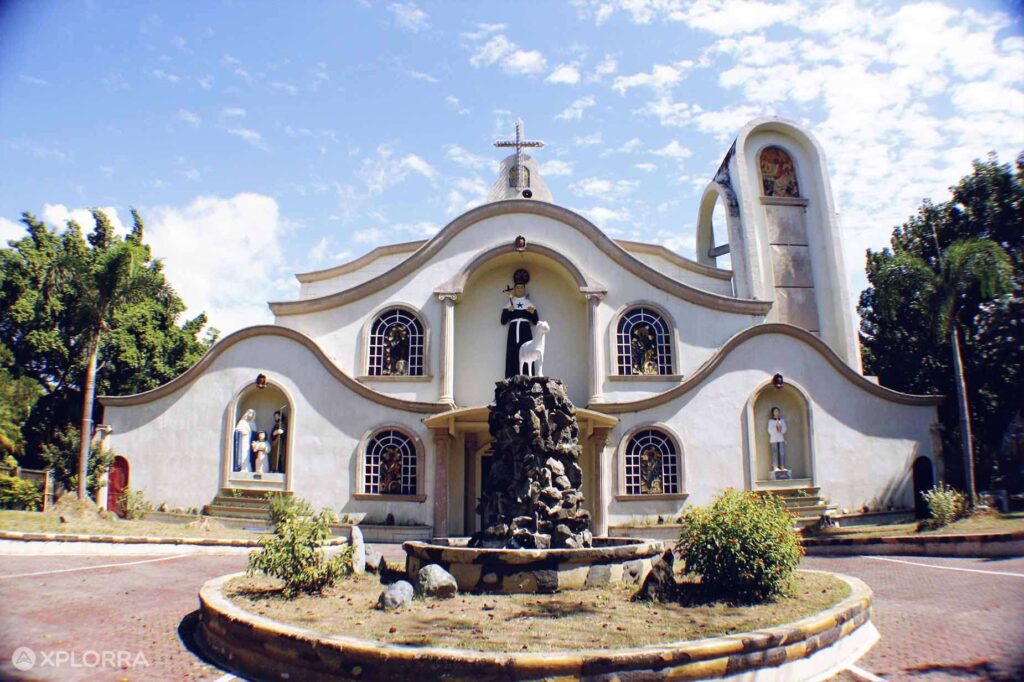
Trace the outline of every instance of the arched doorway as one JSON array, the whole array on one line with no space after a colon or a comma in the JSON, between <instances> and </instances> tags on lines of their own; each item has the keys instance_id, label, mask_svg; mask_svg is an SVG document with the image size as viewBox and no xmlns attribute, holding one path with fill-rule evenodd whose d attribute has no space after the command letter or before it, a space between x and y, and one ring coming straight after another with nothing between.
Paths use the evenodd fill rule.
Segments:
<instances>
[{"instance_id":1,"label":"arched doorway","mask_svg":"<svg viewBox=\"0 0 1024 682\"><path fill-rule=\"evenodd\" d=\"M237 395L229 412L228 427L225 452L225 467L227 471L227 487L251 488L271 490L286 490L292 464L291 457L294 424L292 403L282 388L269 381L262 389L254 384L248 386ZM261 440L267 444L267 448L253 448L253 443Z\"/></svg>"},{"instance_id":2,"label":"arched doorway","mask_svg":"<svg viewBox=\"0 0 1024 682\"><path fill-rule=\"evenodd\" d=\"M775 480L773 473L773 458L768 426L774 409L777 408L786 428L784 439L784 467L789 470L791 480L808 480L813 478L813 459L809 404L802 392L788 382L779 389L769 383L757 392L748 411L748 425L753 460L751 473L754 484Z\"/></svg>"},{"instance_id":3,"label":"arched doorway","mask_svg":"<svg viewBox=\"0 0 1024 682\"><path fill-rule=\"evenodd\" d=\"M107 475L108 479L107 486L108 490L107 495L107 509L119 516L123 516L123 512L120 507L119 501L124 491L129 486L129 466L127 460L122 456L119 455L115 457Z\"/></svg>"},{"instance_id":4,"label":"arched doorway","mask_svg":"<svg viewBox=\"0 0 1024 682\"><path fill-rule=\"evenodd\" d=\"M934 486L934 473L931 460L927 457L921 456L914 461L913 466L914 502L915 516L919 519L927 518L930 514L928 504L923 495Z\"/></svg>"}]
</instances>

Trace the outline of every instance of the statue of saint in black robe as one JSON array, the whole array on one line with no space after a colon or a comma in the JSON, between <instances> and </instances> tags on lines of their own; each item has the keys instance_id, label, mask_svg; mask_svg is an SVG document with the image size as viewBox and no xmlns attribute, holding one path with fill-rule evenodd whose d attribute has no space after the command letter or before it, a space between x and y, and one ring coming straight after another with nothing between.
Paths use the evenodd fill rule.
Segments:
<instances>
[{"instance_id":1,"label":"statue of saint in black robe","mask_svg":"<svg viewBox=\"0 0 1024 682\"><path fill-rule=\"evenodd\" d=\"M520 347L526 342L533 338L532 328L539 320L539 315L532 303L525 295L525 291L519 288L523 285L518 285L515 296L510 297L510 303L501 312L501 325L508 325L506 350L505 377L507 378L524 373L518 361Z\"/></svg>"}]
</instances>

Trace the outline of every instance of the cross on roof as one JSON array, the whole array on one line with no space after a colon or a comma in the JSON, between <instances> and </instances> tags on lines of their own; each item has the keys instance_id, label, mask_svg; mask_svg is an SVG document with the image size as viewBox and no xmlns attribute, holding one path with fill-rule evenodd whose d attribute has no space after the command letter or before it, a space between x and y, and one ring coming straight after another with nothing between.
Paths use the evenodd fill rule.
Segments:
<instances>
[{"instance_id":1,"label":"cross on roof","mask_svg":"<svg viewBox=\"0 0 1024 682\"><path fill-rule=\"evenodd\" d=\"M517 117L515 124L515 140L499 140L494 142L494 147L515 147L516 151L516 189L522 188L523 179L522 164L523 159L522 148L533 147L539 148L544 146L544 141L533 141L524 139L523 126L523 121Z\"/></svg>"}]
</instances>

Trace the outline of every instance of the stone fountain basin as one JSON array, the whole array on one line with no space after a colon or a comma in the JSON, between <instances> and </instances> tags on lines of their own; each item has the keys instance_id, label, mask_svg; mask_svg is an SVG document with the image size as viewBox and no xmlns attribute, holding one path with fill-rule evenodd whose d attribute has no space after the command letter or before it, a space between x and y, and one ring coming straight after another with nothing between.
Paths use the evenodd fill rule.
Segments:
<instances>
[{"instance_id":1,"label":"stone fountain basin","mask_svg":"<svg viewBox=\"0 0 1024 682\"><path fill-rule=\"evenodd\" d=\"M581 549L500 549L468 547L469 538L438 538L427 541L410 541L402 544L406 554L406 572L413 583L421 567L431 564L438 564L455 578L461 592L524 593L552 593L557 591L580 589L618 583L640 584L651 570L651 560L665 551L664 543L654 540L612 537L593 539L593 547Z\"/></svg>"}]
</instances>

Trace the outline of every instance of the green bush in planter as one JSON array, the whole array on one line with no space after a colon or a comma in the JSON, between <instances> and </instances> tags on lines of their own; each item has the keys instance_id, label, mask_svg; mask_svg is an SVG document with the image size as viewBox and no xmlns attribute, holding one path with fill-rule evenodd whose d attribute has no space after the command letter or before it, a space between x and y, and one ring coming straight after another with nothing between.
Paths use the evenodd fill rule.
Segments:
<instances>
[{"instance_id":1,"label":"green bush in planter","mask_svg":"<svg viewBox=\"0 0 1024 682\"><path fill-rule=\"evenodd\" d=\"M728 489L717 497L710 506L689 508L681 517L682 529L678 549L688 572L700 575L703 588L709 596L740 603L766 601L784 594L804 552L791 515L787 512L778 496Z\"/></svg>"},{"instance_id":2,"label":"green bush in planter","mask_svg":"<svg viewBox=\"0 0 1024 682\"><path fill-rule=\"evenodd\" d=\"M5 474L0 474L0 508L33 511L37 511L42 501L42 496L36 485L29 481Z\"/></svg>"},{"instance_id":3,"label":"green bush in planter","mask_svg":"<svg viewBox=\"0 0 1024 682\"><path fill-rule=\"evenodd\" d=\"M316 515L309 515L310 504L294 497L292 502L283 502L284 496L278 496L271 501L274 535L260 540L261 548L250 553L247 574L251 576L258 572L280 579L284 584L284 595L290 599L300 593L319 593L326 587L333 585L339 577L352 573L353 569L351 545L347 546L330 558L326 555L324 544L331 536L330 524L336 520L335 514L326 508Z\"/></svg>"}]
</instances>

